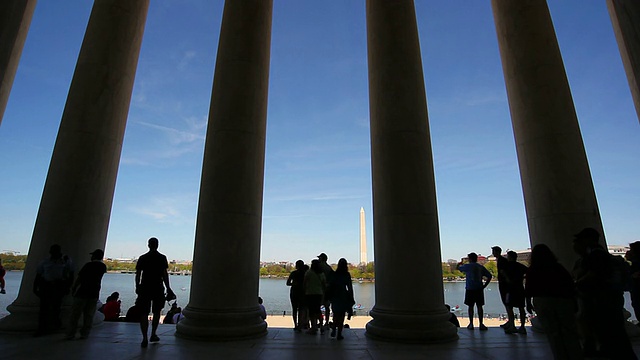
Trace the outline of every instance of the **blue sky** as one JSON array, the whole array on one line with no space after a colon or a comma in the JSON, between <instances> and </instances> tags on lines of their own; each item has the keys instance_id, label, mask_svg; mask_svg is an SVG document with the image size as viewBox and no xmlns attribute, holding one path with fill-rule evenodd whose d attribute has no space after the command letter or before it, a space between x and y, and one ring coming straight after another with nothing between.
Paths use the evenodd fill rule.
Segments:
<instances>
[{"instance_id":1,"label":"blue sky","mask_svg":"<svg viewBox=\"0 0 640 360\"><path fill-rule=\"evenodd\" d=\"M358 260L359 209L365 207L370 261L373 244L365 12L364 0L318 2L295 0L274 0L261 261L302 260L308 261L325 251L332 262L343 256L354 263ZM420 1L416 2L433 148L443 260L462 257L471 250L486 255L493 244L512 249L527 249L529 242L515 149L490 1ZM106 249L108 257L134 257L146 251L146 238L159 237L161 249L170 259L192 259L197 202L206 127L223 0L153 0L150 6L125 136ZM640 130L605 2L549 0L550 7L582 132L609 244L625 244L640 238ZM0 249L27 252L55 139L92 3L85 0L66 0L62 2L39 1L0 129Z\"/></svg>"}]
</instances>

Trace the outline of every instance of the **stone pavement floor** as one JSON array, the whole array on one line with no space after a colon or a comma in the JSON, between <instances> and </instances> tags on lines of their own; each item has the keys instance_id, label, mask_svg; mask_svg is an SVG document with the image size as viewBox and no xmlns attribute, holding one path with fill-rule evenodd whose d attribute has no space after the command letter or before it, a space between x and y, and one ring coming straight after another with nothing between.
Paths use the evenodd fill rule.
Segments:
<instances>
[{"instance_id":1,"label":"stone pavement floor","mask_svg":"<svg viewBox=\"0 0 640 360\"><path fill-rule=\"evenodd\" d=\"M266 336L258 339L224 342L207 342L187 340L175 337L175 325L160 325L158 333L161 342L150 343L147 349L140 348L141 335L138 324L128 323L104 323L94 327L88 339L65 340L63 333L34 338L30 334L18 333L0 333L0 359L21 359L44 360L65 359L118 360L141 359L268 359L278 360L299 359L371 359L375 360L432 359L553 359L545 335L536 333L506 335L500 328L490 328L486 331L459 329L460 340L443 344L402 344L373 340L366 337L364 329L345 329L344 340L338 341L328 335L311 335L293 332L290 328L269 328ZM640 342L634 340L634 350L640 355Z\"/></svg>"}]
</instances>

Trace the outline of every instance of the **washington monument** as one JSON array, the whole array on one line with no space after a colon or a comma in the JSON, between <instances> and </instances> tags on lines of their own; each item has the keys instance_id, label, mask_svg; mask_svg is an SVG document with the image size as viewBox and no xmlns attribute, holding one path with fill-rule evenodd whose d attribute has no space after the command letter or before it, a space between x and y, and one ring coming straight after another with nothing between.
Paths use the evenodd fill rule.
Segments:
<instances>
[{"instance_id":1,"label":"washington monument","mask_svg":"<svg viewBox=\"0 0 640 360\"><path fill-rule=\"evenodd\" d=\"M365 218L365 214L364 209L365 208L361 207L360 214L360 264L367 264L366 241Z\"/></svg>"}]
</instances>

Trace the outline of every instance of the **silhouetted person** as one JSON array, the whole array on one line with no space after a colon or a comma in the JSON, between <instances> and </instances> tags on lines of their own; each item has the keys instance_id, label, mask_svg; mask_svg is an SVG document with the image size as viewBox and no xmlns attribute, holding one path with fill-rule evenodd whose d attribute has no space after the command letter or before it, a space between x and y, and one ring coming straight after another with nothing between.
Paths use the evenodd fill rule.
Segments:
<instances>
[{"instance_id":1,"label":"silhouetted person","mask_svg":"<svg viewBox=\"0 0 640 360\"><path fill-rule=\"evenodd\" d=\"M124 321L127 322L131 322L140 323L141 320L140 320L143 315L140 307L136 304L135 304L129 308L126 313Z\"/></svg>"},{"instance_id":2,"label":"silhouetted person","mask_svg":"<svg viewBox=\"0 0 640 360\"><path fill-rule=\"evenodd\" d=\"M294 325L294 330L298 332L302 330L303 319L305 310L304 301L305 295L303 281L304 283L305 265L302 260L297 260L295 264L295 270L291 272L287 280L286 285L291 287L290 290L290 300L292 308L292 314Z\"/></svg>"},{"instance_id":3,"label":"silhouetted person","mask_svg":"<svg viewBox=\"0 0 640 360\"><path fill-rule=\"evenodd\" d=\"M450 305L446 304L445 305L445 306L450 315L449 319L448 319L452 324L458 328L460 327L460 324L458 319L456 315L452 312L451 313L451 309Z\"/></svg>"},{"instance_id":4,"label":"silhouetted person","mask_svg":"<svg viewBox=\"0 0 640 360\"><path fill-rule=\"evenodd\" d=\"M258 297L258 302L260 309L260 315L263 320L266 320L267 316L266 309L264 305L263 304L263 299L260 297Z\"/></svg>"},{"instance_id":5,"label":"silhouetted person","mask_svg":"<svg viewBox=\"0 0 640 360\"><path fill-rule=\"evenodd\" d=\"M504 264L504 273L505 277L507 294L505 299L508 312L508 325L504 327L505 333L511 334L516 333L526 334L525 321L526 321L525 304L524 278L527 271L527 267L517 261L517 254L514 250L507 253L507 263ZM514 308L518 308L520 317L520 327L516 329L515 320Z\"/></svg>"},{"instance_id":6,"label":"silhouetted person","mask_svg":"<svg viewBox=\"0 0 640 360\"><path fill-rule=\"evenodd\" d=\"M181 307L178 307L175 314L173 314L173 323L176 324L181 321L184 317L184 315L182 312L182 311Z\"/></svg>"},{"instance_id":7,"label":"silhouetted person","mask_svg":"<svg viewBox=\"0 0 640 360\"><path fill-rule=\"evenodd\" d=\"M82 339L87 338L90 333L97 304L99 297L102 279L107 270L106 266L102 261L104 254L102 249L97 249L91 253L91 261L85 264L80 270L71 290L73 301L66 338L71 339L75 338L77 328L80 315L82 315L83 324L80 330L80 335Z\"/></svg>"},{"instance_id":8,"label":"silhouetted person","mask_svg":"<svg viewBox=\"0 0 640 360\"><path fill-rule=\"evenodd\" d=\"M5 281L4 276L5 278L6 271L2 264L2 260L0 258L0 294L6 294L5 285Z\"/></svg>"},{"instance_id":9,"label":"silhouetted person","mask_svg":"<svg viewBox=\"0 0 640 360\"><path fill-rule=\"evenodd\" d=\"M510 309L507 305L506 299L507 291L507 283L506 278L504 274L504 269L506 264L508 260L502 255L502 250L500 246L494 246L490 249L492 250L492 255L496 258L498 287L501 301L504 306L508 316ZM505 323L500 325L501 328L506 328L509 324L509 320Z\"/></svg>"},{"instance_id":10,"label":"silhouetted person","mask_svg":"<svg viewBox=\"0 0 640 360\"><path fill-rule=\"evenodd\" d=\"M477 308L479 323L479 330L489 330L483 323L484 290L491 280L492 276L490 272L483 266L477 263L478 254L471 252L473 253L468 254L469 263L465 264L461 263L458 264L458 270L465 273L466 275L465 297L464 302L468 306L469 322L467 329L472 330L474 329L473 321L474 311L474 304Z\"/></svg>"},{"instance_id":11,"label":"silhouetted person","mask_svg":"<svg viewBox=\"0 0 640 360\"><path fill-rule=\"evenodd\" d=\"M612 256L598 242L600 235L598 231L592 228L586 228L576 234L573 243L574 250L580 257L574 270L575 283L577 288L581 307L580 312L586 328L595 338L600 347L598 355L615 359L637 359L624 327L624 321L623 308L624 304L623 291L615 287L613 283L613 265ZM593 342L587 339L584 343L587 356L594 350L588 346Z\"/></svg>"},{"instance_id":12,"label":"silhouetted person","mask_svg":"<svg viewBox=\"0 0 640 360\"><path fill-rule=\"evenodd\" d=\"M631 275L630 294L631 302L636 318L640 320L640 241L636 241L629 244L630 248L625 257L631 262L630 271Z\"/></svg>"},{"instance_id":13,"label":"silhouetted person","mask_svg":"<svg viewBox=\"0 0 640 360\"><path fill-rule=\"evenodd\" d=\"M346 259L342 258L338 262L337 268L333 274L332 280L329 285L331 289L331 301L333 312L333 323L334 327L331 333L331 337L336 336L336 330L337 332L337 340L343 340L342 332L344 325L344 320L347 313L352 314L355 302L351 276L348 270L348 264Z\"/></svg>"},{"instance_id":14,"label":"silhouetted person","mask_svg":"<svg viewBox=\"0 0 640 360\"><path fill-rule=\"evenodd\" d=\"M61 327L60 311L63 297L69 293L73 279L73 268L71 262L68 257L63 256L60 245L56 244L51 246L49 251L50 257L39 264L37 269L33 291L40 299L39 319L38 328L35 334L37 336L43 335Z\"/></svg>"},{"instance_id":15,"label":"silhouetted person","mask_svg":"<svg viewBox=\"0 0 640 360\"><path fill-rule=\"evenodd\" d=\"M174 315L179 314L177 313L181 312L181 308L178 308L177 301L172 304L170 309L165 316L163 320L163 324L174 324Z\"/></svg>"},{"instance_id":16,"label":"silhouetted person","mask_svg":"<svg viewBox=\"0 0 640 360\"><path fill-rule=\"evenodd\" d=\"M143 339L141 343L141 347L147 347L148 341L155 342L160 341L156 333L160 319L160 313L164 306L166 299L175 299L175 295L170 287L168 272L168 264L166 256L158 252L158 239L153 237L148 240L149 251L139 257L136 267L136 274L135 278L137 299L136 303L140 308L141 312L140 323ZM147 340L147 334L149 323L147 317L150 311L153 313L151 335ZM165 286L168 294L165 297Z\"/></svg>"},{"instance_id":17,"label":"silhouetted person","mask_svg":"<svg viewBox=\"0 0 640 360\"><path fill-rule=\"evenodd\" d=\"M121 305L121 301L119 298L119 292L113 292L107 299L102 311L105 317L104 321L120 321Z\"/></svg>"},{"instance_id":18,"label":"silhouetted person","mask_svg":"<svg viewBox=\"0 0 640 360\"><path fill-rule=\"evenodd\" d=\"M308 309L308 312L311 323L311 327L307 333L312 334L317 334L318 326L322 327L322 324L318 324L321 319L321 307L324 294L324 290L326 286L326 278L320 266L320 261L317 259L312 260L310 269L305 274L304 280L305 298ZM323 333L322 328L320 333Z\"/></svg>"},{"instance_id":19,"label":"silhouetted person","mask_svg":"<svg viewBox=\"0 0 640 360\"><path fill-rule=\"evenodd\" d=\"M328 263L328 256L324 253L322 253L317 256L320 262L320 267L325 276L327 284L331 284L334 273L334 271ZM324 326L321 322L320 324L323 328L329 326L329 315L331 312L331 300L325 296L322 301L325 311L324 322ZM320 331L323 332L323 329Z\"/></svg>"},{"instance_id":20,"label":"silhouetted person","mask_svg":"<svg viewBox=\"0 0 640 360\"><path fill-rule=\"evenodd\" d=\"M527 270L525 284L525 292L528 312L532 314L535 311L549 342L555 360L579 360L583 358L576 322L576 316L577 308L574 283L570 274L559 262L547 245L537 243L531 251L530 266Z\"/></svg>"}]
</instances>

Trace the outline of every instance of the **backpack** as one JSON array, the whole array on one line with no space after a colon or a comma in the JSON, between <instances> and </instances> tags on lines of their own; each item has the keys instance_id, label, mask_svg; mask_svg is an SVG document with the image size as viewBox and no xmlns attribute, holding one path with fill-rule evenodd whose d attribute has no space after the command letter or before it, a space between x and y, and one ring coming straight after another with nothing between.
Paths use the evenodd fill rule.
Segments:
<instances>
[{"instance_id":1,"label":"backpack","mask_svg":"<svg viewBox=\"0 0 640 360\"><path fill-rule=\"evenodd\" d=\"M631 267L630 265L623 256L615 255L609 255L609 260L611 268L611 273L609 281L612 289L618 291L630 291L631 287L632 280L631 275Z\"/></svg>"}]
</instances>

